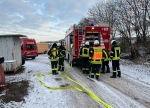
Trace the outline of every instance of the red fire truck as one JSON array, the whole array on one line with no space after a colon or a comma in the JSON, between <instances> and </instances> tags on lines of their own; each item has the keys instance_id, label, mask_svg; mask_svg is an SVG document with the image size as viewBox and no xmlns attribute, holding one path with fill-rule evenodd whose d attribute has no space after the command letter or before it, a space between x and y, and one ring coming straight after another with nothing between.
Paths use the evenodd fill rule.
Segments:
<instances>
[{"instance_id":1,"label":"red fire truck","mask_svg":"<svg viewBox=\"0 0 150 108\"><path fill-rule=\"evenodd\" d=\"M35 59L36 56L38 56L38 52L37 45L35 39L23 38L21 38L21 51L22 55L26 58L30 58Z\"/></svg>"},{"instance_id":2,"label":"red fire truck","mask_svg":"<svg viewBox=\"0 0 150 108\"><path fill-rule=\"evenodd\" d=\"M107 50L110 50L110 27L108 26L87 26L84 28L75 24L73 25L66 31L65 38L66 54L66 58L69 62L69 64L71 60L73 64L77 64L80 63L80 59L81 60L79 56L80 52L80 48L83 46L86 41L89 41L91 47L93 46L94 40L98 40L100 41L100 45Z\"/></svg>"}]
</instances>

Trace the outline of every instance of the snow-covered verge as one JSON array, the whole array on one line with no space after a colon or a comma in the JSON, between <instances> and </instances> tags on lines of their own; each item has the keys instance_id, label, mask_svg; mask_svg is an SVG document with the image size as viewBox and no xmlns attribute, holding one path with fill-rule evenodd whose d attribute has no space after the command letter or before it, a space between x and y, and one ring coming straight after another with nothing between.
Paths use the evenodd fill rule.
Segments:
<instances>
[{"instance_id":1,"label":"snow-covered verge","mask_svg":"<svg viewBox=\"0 0 150 108\"><path fill-rule=\"evenodd\" d=\"M150 65L148 64L142 64L144 65L138 64L134 64L133 62L126 60L121 60L120 63L121 70L122 74L122 78L111 79L110 76L113 73L101 74L101 75L98 81L94 79L90 80L87 75L82 74L81 70L77 67L73 67L71 71L71 72L65 74L74 80L78 82L87 88L105 102L115 108L148 108L150 105L150 69ZM29 80L29 84L30 86L28 89L28 95L24 97L25 101L20 102L16 102L12 101L6 104L1 101L1 106L4 108L60 108L106 108L103 104L98 102L94 100L89 96L85 93L80 92L74 89L56 90L52 90L45 87L41 85L36 76L39 73L46 73L51 71L50 62L46 55L40 55L34 60L27 60L24 66L24 71L19 73L21 74L10 75L6 75L6 81L9 82L15 82L23 80ZM53 87L59 87L63 85L72 85L80 87L78 85L66 79L65 79L58 75L48 75L46 76L41 77L41 80L47 85ZM67 61L66 63L65 61L65 68L68 69L70 68ZM110 68L111 66L111 61L110 63Z\"/></svg>"}]
</instances>

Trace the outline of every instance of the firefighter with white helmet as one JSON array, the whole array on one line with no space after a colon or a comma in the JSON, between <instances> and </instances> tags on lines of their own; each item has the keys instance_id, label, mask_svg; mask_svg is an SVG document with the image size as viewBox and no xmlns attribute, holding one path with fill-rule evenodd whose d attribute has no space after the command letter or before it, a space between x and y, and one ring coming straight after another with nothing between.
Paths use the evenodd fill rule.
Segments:
<instances>
[{"instance_id":1,"label":"firefighter with white helmet","mask_svg":"<svg viewBox=\"0 0 150 108\"><path fill-rule=\"evenodd\" d=\"M89 41L86 41L84 46L80 49L80 56L82 59L82 68L83 74L89 74Z\"/></svg>"},{"instance_id":2,"label":"firefighter with white helmet","mask_svg":"<svg viewBox=\"0 0 150 108\"><path fill-rule=\"evenodd\" d=\"M58 53L59 57L58 66L58 71L64 71L64 58L66 54L66 50L64 46L60 43L58 43Z\"/></svg>"},{"instance_id":3,"label":"firefighter with white helmet","mask_svg":"<svg viewBox=\"0 0 150 108\"><path fill-rule=\"evenodd\" d=\"M97 40L94 41L94 45L91 49L90 47L90 54L91 64L91 68L90 77L93 78L94 78L95 75L97 80L98 80L100 75L100 72L99 71L101 67L102 61L102 47L100 45L99 41Z\"/></svg>"},{"instance_id":4,"label":"firefighter with white helmet","mask_svg":"<svg viewBox=\"0 0 150 108\"><path fill-rule=\"evenodd\" d=\"M120 58L120 52L121 54L120 46L118 46L116 41L114 40L112 40L111 43L112 46L111 49L110 57L112 61L113 75L109 77L112 78L116 78L116 73L118 73L117 76L120 77L121 77L121 73L119 65L121 64L119 64Z\"/></svg>"}]
</instances>

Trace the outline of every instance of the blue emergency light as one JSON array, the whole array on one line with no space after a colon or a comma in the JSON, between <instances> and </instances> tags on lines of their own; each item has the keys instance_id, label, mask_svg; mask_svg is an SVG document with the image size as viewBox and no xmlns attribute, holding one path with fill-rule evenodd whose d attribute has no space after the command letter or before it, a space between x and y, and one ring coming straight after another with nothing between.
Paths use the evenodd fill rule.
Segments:
<instances>
[{"instance_id":1,"label":"blue emergency light","mask_svg":"<svg viewBox=\"0 0 150 108\"><path fill-rule=\"evenodd\" d=\"M94 26L93 22L92 24L91 22L89 26Z\"/></svg>"}]
</instances>

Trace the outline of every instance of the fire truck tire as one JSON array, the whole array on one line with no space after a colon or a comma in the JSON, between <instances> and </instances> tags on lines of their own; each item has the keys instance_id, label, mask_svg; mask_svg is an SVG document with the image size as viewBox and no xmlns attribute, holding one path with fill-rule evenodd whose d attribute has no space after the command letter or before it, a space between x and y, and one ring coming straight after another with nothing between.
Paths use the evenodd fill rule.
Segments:
<instances>
[{"instance_id":1,"label":"fire truck tire","mask_svg":"<svg viewBox=\"0 0 150 108\"><path fill-rule=\"evenodd\" d=\"M23 54L22 56L22 65L26 64L25 63L25 58Z\"/></svg>"},{"instance_id":2,"label":"fire truck tire","mask_svg":"<svg viewBox=\"0 0 150 108\"><path fill-rule=\"evenodd\" d=\"M35 57L32 57L32 59L35 59Z\"/></svg>"},{"instance_id":3,"label":"fire truck tire","mask_svg":"<svg viewBox=\"0 0 150 108\"><path fill-rule=\"evenodd\" d=\"M68 55L68 58L67 59L69 63L69 53Z\"/></svg>"}]
</instances>

